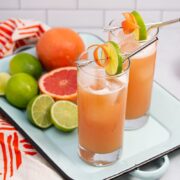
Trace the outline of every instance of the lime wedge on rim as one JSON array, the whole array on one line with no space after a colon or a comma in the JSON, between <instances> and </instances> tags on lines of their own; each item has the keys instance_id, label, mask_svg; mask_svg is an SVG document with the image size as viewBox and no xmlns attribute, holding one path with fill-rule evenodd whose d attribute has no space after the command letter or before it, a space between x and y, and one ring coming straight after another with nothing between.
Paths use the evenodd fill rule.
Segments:
<instances>
[{"instance_id":1,"label":"lime wedge on rim","mask_svg":"<svg viewBox=\"0 0 180 180\"><path fill-rule=\"evenodd\" d=\"M105 44L107 44L106 49L108 53L110 60L108 64L105 68L107 74L110 75L114 75L118 74L122 72L122 67L123 59L121 54L120 51L118 44L116 44L116 43L112 41L109 41ZM102 53L102 58L103 60L104 56Z\"/></svg>"},{"instance_id":2,"label":"lime wedge on rim","mask_svg":"<svg viewBox=\"0 0 180 180\"><path fill-rule=\"evenodd\" d=\"M78 120L77 105L69 101L62 100L58 100L60 101L55 102L52 107L51 110L51 117L52 121L56 128L64 132L69 132L77 128L78 124Z\"/></svg>"},{"instance_id":3,"label":"lime wedge on rim","mask_svg":"<svg viewBox=\"0 0 180 180\"><path fill-rule=\"evenodd\" d=\"M133 11L131 12L134 17L135 18L137 23L139 27L139 40L146 40L147 38L147 33L146 26L143 19L140 14L136 11Z\"/></svg>"},{"instance_id":4,"label":"lime wedge on rim","mask_svg":"<svg viewBox=\"0 0 180 180\"><path fill-rule=\"evenodd\" d=\"M54 101L52 97L48 95L43 94L35 97L30 101L27 107L27 114L28 118L32 123L38 127L43 129L46 128L50 127L52 125L50 113L50 109L51 107L54 103Z\"/></svg>"},{"instance_id":5,"label":"lime wedge on rim","mask_svg":"<svg viewBox=\"0 0 180 180\"><path fill-rule=\"evenodd\" d=\"M7 73L6 72L2 72L1 74L0 72L0 96L3 95L1 96L5 95L5 90L7 83L11 76Z\"/></svg>"}]
</instances>

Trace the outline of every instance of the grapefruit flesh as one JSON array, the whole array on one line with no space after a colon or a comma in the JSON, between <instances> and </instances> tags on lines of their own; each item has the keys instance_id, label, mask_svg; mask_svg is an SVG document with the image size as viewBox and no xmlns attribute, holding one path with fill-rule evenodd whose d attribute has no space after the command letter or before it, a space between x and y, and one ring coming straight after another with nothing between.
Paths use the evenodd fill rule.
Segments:
<instances>
[{"instance_id":1,"label":"grapefruit flesh","mask_svg":"<svg viewBox=\"0 0 180 180\"><path fill-rule=\"evenodd\" d=\"M42 93L47 94L54 98L56 100L69 100L75 102L76 102L77 94L77 68L75 67L66 67L62 68L59 68L55 70L53 70L45 74L40 78L39 82L39 86Z\"/></svg>"},{"instance_id":2,"label":"grapefruit flesh","mask_svg":"<svg viewBox=\"0 0 180 180\"><path fill-rule=\"evenodd\" d=\"M78 58L80 54L84 51L85 47L84 43L79 34L72 30L68 28L52 28L43 34L39 40L36 47L37 54L39 58L45 69L50 70L52 70L60 67L71 66L75 66L75 62Z\"/></svg>"}]
</instances>

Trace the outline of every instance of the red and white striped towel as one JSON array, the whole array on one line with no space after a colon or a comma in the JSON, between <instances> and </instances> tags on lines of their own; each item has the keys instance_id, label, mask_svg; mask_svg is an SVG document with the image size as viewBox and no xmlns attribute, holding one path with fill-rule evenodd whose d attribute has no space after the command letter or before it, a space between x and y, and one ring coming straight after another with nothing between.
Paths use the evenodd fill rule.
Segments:
<instances>
[{"instance_id":1,"label":"red and white striped towel","mask_svg":"<svg viewBox=\"0 0 180 180\"><path fill-rule=\"evenodd\" d=\"M26 179L28 180L35 179L33 180L40 179L47 180L51 179L55 180L59 180L62 178L57 175L57 174L48 164L36 151L30 143L24 138L22 136L13 126L6 121L4 117L1 117L1 113L0 115L0 180L22 180Z\"/></svg>"},{"instance_id":2,"label":"red and white striped towel","mask_svg":"<svg viewBox=\"0 0 180 180\"><path fill-rule=\"evenodd\" d=\"M14 18L1 22L0 23L0 58L2 58L13 53L17 48L31 44L35 44L39 38L43 33L49 29L50 28L46 25L40 22L31 20L17 19L12 19Z\"/></svg>"}]
</instances>

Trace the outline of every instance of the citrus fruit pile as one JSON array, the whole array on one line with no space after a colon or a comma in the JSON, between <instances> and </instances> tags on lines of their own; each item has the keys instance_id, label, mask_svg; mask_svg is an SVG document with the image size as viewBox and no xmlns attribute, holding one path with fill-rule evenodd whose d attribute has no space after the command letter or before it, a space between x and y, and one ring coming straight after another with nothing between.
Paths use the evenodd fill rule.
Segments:
<instances>
[{"instance_id":1,"label":"citrus fruit pile","mask_svg":"<svg viewBox=\"0 0 180 180\"><path fill-rule=\"evenodd\" d=\"M4 90L4 94L9 103L18 108L24 109L32 98L37 95L39 91L38 88L38 83L36 79L37 78L41 75L42 71L42 67L38 59L30 54L26 53L20 53L16 55L10 60L9 67L9 71L11 75L11 78L9 74L9 76L8 80L5 85Z\"/></svg>"},{"instance_id":2,"label":"citrus fruit pile","mask_svg":"<svg viewBox=\"0 0 180 180\"><path fill-rule=\"evenodd\" d=\"M10 61L9 66L9 70L10 74L6 73L0 73L0 95L5 96L8 102L12 105L18 108L23 109L27 108L27 116L31 123L40 128L44 129L49 127L53 124L57 128L64 132L68 132L71 131L77 127L77 105L70 101L76 102L77 92L77 67L68 67L60 68L47 72L42 75L43 68L39 60L34 56L30 54L26 53L19 53L13 57ZM39 94L40 91L43 94Z\"/></svg>"},{"instance_id":3,"label":"citrus fruit pile","mask_svg":"<svg viewBox=\"0 0 180 180\"><path fill-rule=\"evenodd\" d=\"M116 43L112 41L109 41L103 44L96 44L89 47L89 49L95 47L94 52L93 50L94 59L97 65L101 66L101 67L105 68L105 71L108 75L113 76L111 75L116 75L121 73L123 69L123 58L119 47Z\"/></svg>"},{"instance_id":4,"label":"citrus fruit pile","mask_svg":"<svg viewBox=\"0 0 180 180\"><path fill-rule=\"evenodd\" d=\"M76 103L77 93L77 68L75 67L75 62L80 54L84 49L84 43L78 34L70 29L64 28L52 28L41 37L36 47L38 58L25 52L17 54L10 59L9 68L9 74L5 72L0 73L0 95L5 97L10 104L21 109L26 109L27 112L27 116L31 123L40 128L44 129L50 127L52 124L62 131L67 132L71 131L77 127L77 107Z\"/></svg>"},{"instance_id":5,"label":"citrus fruit pile","mask_svg":"<svg viewBox=\"0 0 180 180\"><path fill-rule=\"evenodd\" d=\"M124 32L126 34L134 33L136 40L146 40L147 38L147 33L146 26L142 17L139 12L135 11L131 11L133 12L128 13L130 12L123 13L123 14L125 18L125 20L121 22L123 23L121 24Z\"/></svg>"}]
</instances>

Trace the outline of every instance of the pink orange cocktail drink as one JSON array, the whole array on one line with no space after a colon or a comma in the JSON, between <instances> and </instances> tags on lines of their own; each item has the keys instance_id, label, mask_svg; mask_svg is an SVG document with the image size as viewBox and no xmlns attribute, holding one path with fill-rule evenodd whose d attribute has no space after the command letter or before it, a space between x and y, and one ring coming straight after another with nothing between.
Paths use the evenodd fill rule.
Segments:
<instances>
[{"instance_id":1,"label":"pink orange cocktail drink","mask_svg":"<svg viewBox=\"0 0 180 180\"><path fill-rule=\"evenodd\" d=\"M156 56L156 44L152 44L143 51L138 54L131 59L131 63L129 79L128 93L127 102L126 119L131 120L133 120L140 117L145 115L146 111L147 113L150 105L150 104L152 88L153 83L154 71Z\"/></svg>"},{"instance_id":2,"label":"pink orange cocktail drink","mask_svg":"<svg viewBox=\"0 0 180 180\"><path fill-rule=\"evenodd\" d=\"M79 120L78 124L79 144L79 154L81 158L85 161L89 163L97 166L101 166L110 164L114 162L119 158L119 154L122 148L123 138L123 134L125 115L126 101L127 93L128 75L128 71L129 67L120 74L115 76L109 76L105 73L105 69L100 67L93 62L78 67L78 116Z\"/></svg>"}]
</instances>

